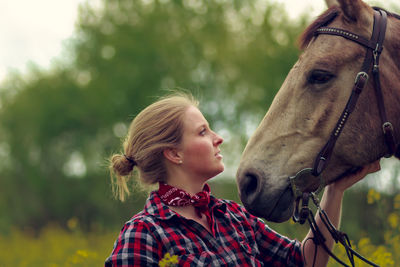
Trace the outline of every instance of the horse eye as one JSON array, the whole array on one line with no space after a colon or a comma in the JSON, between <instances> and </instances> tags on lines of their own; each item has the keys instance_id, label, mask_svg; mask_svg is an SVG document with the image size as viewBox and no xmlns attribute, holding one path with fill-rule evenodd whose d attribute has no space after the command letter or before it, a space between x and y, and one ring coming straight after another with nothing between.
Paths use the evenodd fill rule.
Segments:
<instances>
[{"instance_id":1,"label":"horse eye","mask_svg":"<svg viewBox=\"0 0 400 267\"><path fill-rule=\"evenodd\" d=\"M308 83L313 84L322 84L326 83L331 80L334 76L333 74L327 71L321 70L313 70L310 74L307 80L308 80Z\"/></svg>"}]
</instances>

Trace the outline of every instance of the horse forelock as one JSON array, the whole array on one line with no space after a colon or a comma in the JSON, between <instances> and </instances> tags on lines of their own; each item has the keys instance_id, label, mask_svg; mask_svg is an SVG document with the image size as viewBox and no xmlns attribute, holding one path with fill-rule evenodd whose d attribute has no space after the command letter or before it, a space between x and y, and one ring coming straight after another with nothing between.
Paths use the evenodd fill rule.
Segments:
<instances>
[{"instance_id":1,"label":"horse forelock","mask_svg":"<svg viewBox=\"0 0 400 267\"><path fill-rule=\"evenodd\" d=\"M332 6L322 14L313 22L311 23L301 35L299 39L299 43L300 49L304 50L313 38L315 35L316 30L321 27L326 26L336 18L339 13L340 9L340 8L336 6Z\"/></svg>"}]
</instances>

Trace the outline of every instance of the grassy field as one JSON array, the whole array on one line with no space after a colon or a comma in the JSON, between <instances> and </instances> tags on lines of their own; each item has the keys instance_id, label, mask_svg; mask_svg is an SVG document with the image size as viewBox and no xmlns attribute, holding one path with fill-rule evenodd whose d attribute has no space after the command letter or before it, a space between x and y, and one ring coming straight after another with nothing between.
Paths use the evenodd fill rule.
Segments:
<instances>
[{"instance_id":1,"label":"grassy field","mask_svg":"<svg viewBox=\"0 0 400 267\"><path fill-rule=\"evenodd\" d=\"M35 266L51 267L72 266L102 266L106 257L110 254L113 244L118 232L108 233L83 233L79 231L72 231L63 229L59 227L49 225L38 236L34 236L27 231L23 231L14 229L8 235L0 237L0 267Z\"/></svg>"},{"instance_id":2,"label":"grassy field","mask_svg":"<svg viewBox=\"0 0 400 267\"><path fill-rule=\"evenodd\" d=\"M62 228L55 225L49 225L40 232L35 234L28 230L13 229L6 234L0 235L0 267L18 267L27 266L34 267L38 266L42 267L81 266L103 266L105 258L110 254L114 241L118 234L118 229L114 232L95 232L85 233L79 230L79 223L73 218L67 222L68 229ZM388 227L385 231L385 243L379 245L373 244L369 238L364 237L357 241L352 242L354 249L364 256L381 266L399 266L400 262L400 195L396 195L394 203L393 212L386 217L381 219L385 220ZM371 191L368 196L369 204L380 199L378 193ZM343 261L345 258L345 251L339 246L335 246L335 252ZM356 259L356 266L360 267L368 265ZM329 264L330 267L339 265L332 259Z\"/></svg>"},{"instance_id":3,"label":"grassy field","mask_svg":"<svg viewBox=\"0 0 400 267\"><path fill-rule=\"evenodd\" d=\"M105 259L110 252L117 233L87 234L67 231L58 227L48 226L44 230L39 236L35 237L18 230L14 230L8 235L0 238L0 266L3 267L41 266L45 267L78 266L103 266ZM378 246L373 245L367 237L352 245L359 253L381 266L397 266L400 261L400 235L392 235L387 232L387 244ZM335 252L343 261L345 258L345 251L338 246L335 248ZM360 261L356 260L356 266L370 266ZM329 266L339 266L335 261L331 260Z\"/></svg>"}]
</instances>

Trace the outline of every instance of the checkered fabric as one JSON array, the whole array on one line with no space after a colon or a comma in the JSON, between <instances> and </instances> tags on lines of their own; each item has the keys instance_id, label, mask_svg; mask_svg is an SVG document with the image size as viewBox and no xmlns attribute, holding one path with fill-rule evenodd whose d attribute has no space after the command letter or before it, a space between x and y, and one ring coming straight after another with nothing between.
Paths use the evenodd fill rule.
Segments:
<instances>
[{"instance_id":1,"label":"checkered fabric","mask_svg":"<svg viewBox=\"0 0 400 267\"><path fill-rule=\"evenodd\" d=\"M137 214L125 224L121 231L110 256L106 259L105 266L158 266L160 260L168 254L172 257L177 256L179 266L304 266L300 248L300 242L296 240L291 240L273 231L260 219L247 212L244 207L232 201L218 199L210 195L209 207L211 216L210 226L211 233L198 223L193 220L189 220L173 211L162 202L156 191L151 193L143 211Z\"/></svg>"}]
</instances>

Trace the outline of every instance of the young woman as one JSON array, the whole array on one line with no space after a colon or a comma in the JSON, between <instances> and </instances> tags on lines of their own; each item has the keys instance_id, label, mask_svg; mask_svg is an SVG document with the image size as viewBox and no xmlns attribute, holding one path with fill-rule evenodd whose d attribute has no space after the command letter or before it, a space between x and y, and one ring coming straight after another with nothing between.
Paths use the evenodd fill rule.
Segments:
<instances>
[{"instance_id":1,"label":"young woman","mask_svg":"<svg viewBox=\"0 0 400 267\"><path fill-rule=\"evenodd\" d=\"M210 189L206 181L225 170L219 145L223 142L223 138L211 130L209 124L198 108L198 103L192 96L184 94L175 94L161 99L146 108L133 120L123 146L123 153L115 155L111 158L111 169L117 194L122 201L130 191L127 180L132 177L134 166L138 171L141 182L148 184L159 184L159 189L151 193L143 210L134 216L123 227L110 256L106 259L105 266L157 266L161 263L169 262L181 266L304 266L303 255L307 262L312 262L314 255L314 245L308 245L302 248L302 243L296 240L291 240L273 231L261 220L253 216L237 203L227 200L218 199L210 195ZM341 180L327 187L322 200L322 206L335 224L339 225L341 203L344 190L362 178L368 173L379 169L379 162L363 167L361 172ZM316 267L325 265L329 257L319 249ZM332 240L327 241L332 244Z\"/></svg>"}]
</instances>

